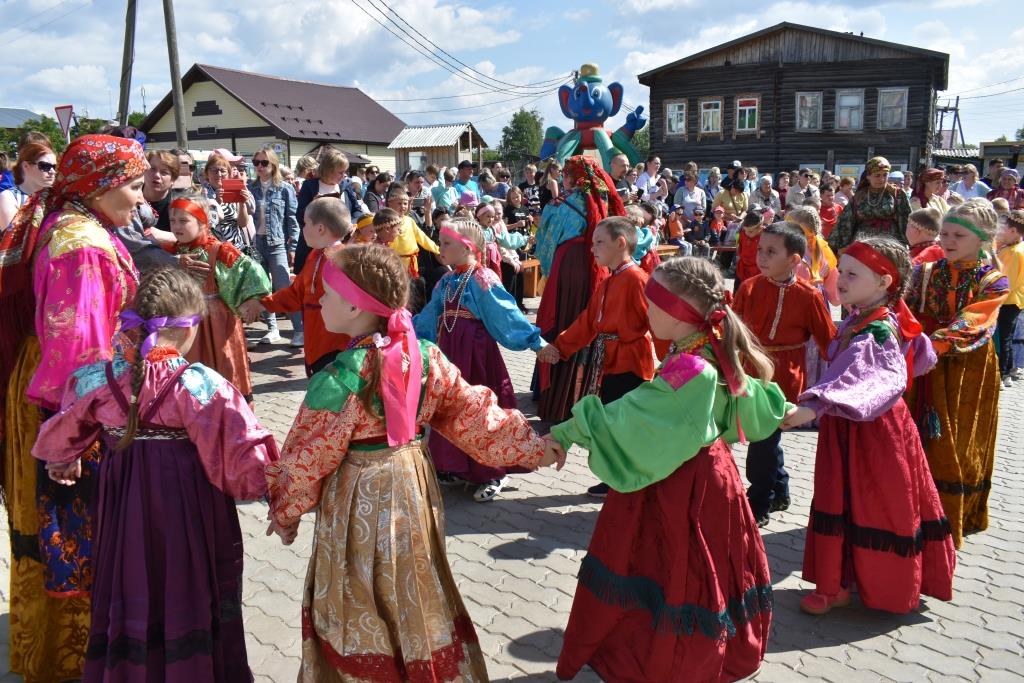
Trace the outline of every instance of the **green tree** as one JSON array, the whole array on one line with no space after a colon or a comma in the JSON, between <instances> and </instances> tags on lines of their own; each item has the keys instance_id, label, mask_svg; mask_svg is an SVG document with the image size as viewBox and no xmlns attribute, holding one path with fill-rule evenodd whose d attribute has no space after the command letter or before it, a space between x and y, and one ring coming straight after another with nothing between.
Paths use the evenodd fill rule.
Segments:
<instances>
[{"instance_id":1,"label":"green tree","mask_svg":"<svg viewBox=\"0 0 1024 683\"><path fill-rule=\"evenodd\" d=\"M1024 140L1024 126L1023 126L1015 131L1015 140Z\"/></svg>"},{"instance_id":2,"label":"green tree","mask_svg":"<svg viewBox=\"0 0 1024 683\"><path fill-rule=\"evenodd\" d=\"M543 138L543 120L538 111L522 108L513 114L508 124L502 130L501 142L498 149L502 157L511 161L518 160L528 157L536 157L539 153Z\"/></svg>"},{"instance_id":3,"label":"green tree","mask_svg":"<svg viewBox=\"0 0 1024 683\"><path fill-rule=\"evenodd\" d=\"M147 115L143 112L133 111L128 116L127 121L128 125L139 128Z\"/></svg>"},{"instance_id":4,"label":"green tree","mask_svg":"<svg viewBox=\"0 0 1024 683\"><path fill-rule=\"evenodd\" d=\"M646 158L650 153L650 125L648 124L642 129L634 134L632 139L632 143L640 153L643 158Z\"/></svg>"},{"instance_id":5,"label":"green tree","mask_svg":"<svg viewBox=\"0 0 1024 683\"><path fill-rule=\"evenodd\" d=\"M1007 142L1009 141L1008 137L1005 134L1000 136L993 142Z\"/></svg>"},{"instance_id":6,"label":"green tree","mask_svg":"<svg viewBox=\"0 0 1024 683\"><path fill-rule=\"evenodd\" d=\"M76 116L71 129L72 139L84 135L100 133L106 126L110 125L107 119L79 117Z\"/></svg>"},{"instance_id":7,"label":"green tree","mask_svg":"<svg viewBox=\"0 0 1024 683\"><path fill-rule=\"evenodd\" d=\"M39 120L32 120L28 121L16 129L8 131L0 131L0 143L5 151L16 153L19 138L25 133L31 131L41 132L48 137L54 150L59 153L63 151L66 146L65 137L56 119L43 115Z\"/></svg>"}]
</instances>

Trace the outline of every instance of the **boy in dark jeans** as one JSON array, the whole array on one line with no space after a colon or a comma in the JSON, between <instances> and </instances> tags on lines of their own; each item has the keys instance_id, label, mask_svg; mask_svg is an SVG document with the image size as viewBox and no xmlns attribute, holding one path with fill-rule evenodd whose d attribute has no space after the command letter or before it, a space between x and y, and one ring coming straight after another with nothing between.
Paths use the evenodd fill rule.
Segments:
<instances>
[{"instance_id":1,"label":"boy in dark jeans","mask_svg":"<svg viewBox=\"0 0 1024 683\"><path fill-rule=\"evenodd\" d=\"M711 247L718 244L718 234L711 229L709 224L705 217L705 213L703 207L696 207L694 211L694 218L687 224L688 232L684 233L686 241L692 245L692 255L704 258L711 258Z\"/></svg>"}]
</instances>

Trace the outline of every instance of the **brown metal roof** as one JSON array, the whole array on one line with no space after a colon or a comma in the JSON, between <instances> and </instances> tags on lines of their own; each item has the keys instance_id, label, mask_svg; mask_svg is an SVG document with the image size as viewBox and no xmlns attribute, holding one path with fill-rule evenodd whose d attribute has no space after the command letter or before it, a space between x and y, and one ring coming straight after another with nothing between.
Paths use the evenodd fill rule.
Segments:
<instances>
[{"instance_id":1,"label":"brown metal roof","mask_svg":"<svg viewBox=\"0 0 1024 683\"><path fill-rule=\"evenodd\" d=\"M366 143L388 145L405 127L405 123L357 88L323 84L252 73L202 64L194 64L182 79L183 90L196 82L212 80L279 131L283 138ZM141 127L146 132L171 108L171 96L169 92L146 118Z\"/></svg>"},{"instance_id":2,"label":"brown metal roof","mask_svg":"<svg viewBox=\"0 0 1024 683\"><path fill-rule=\"evenodd\" d=\"M941 81L938 85L937 90L943 90L947 87L949 54L902 44L879 40L850 33L845 33L789 22L782 22L775 25L715 46L645 72L639 75L638 79L641 84L648 85L651 77L662 72L679 67L712 54L764 36L785 31L803 32L862 44L943 61Z\"/></svg>"}]
</instances>

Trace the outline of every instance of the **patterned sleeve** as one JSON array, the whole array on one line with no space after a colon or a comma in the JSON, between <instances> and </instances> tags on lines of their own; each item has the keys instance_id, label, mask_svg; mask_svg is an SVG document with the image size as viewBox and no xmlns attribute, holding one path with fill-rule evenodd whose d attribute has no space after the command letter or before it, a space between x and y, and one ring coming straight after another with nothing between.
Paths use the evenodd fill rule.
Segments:
<instances>
[{"instance_id":1,"label":"patterned sleeve","mask_svg":"<svg viewBox=\"0 0 1024 683\"><path fill-rule=\"evenodd\" d=\"M269 490L271 515L275 521L284 526L297 522L303 514L316 508L319 503L323 480L337 469L343 459L358 419L359 409L351 403L359 399L352 393L340 412L301 406L285 442L280 460L267 466L266 475Z\"/></svg>"},{"instance_id":2,"label":"patterned sleeve","mask_svg":"<svg viewBox=\"0 0 1024 683\"><path fill-rule=\"evenodd\" d=\"M35 275L37 299L36 329L41 349L40 363L28 389L28 399L52 411L58 409L67 378L79 367L112 357L113 324L124 303L114 256L102 248L84 246L59 254Z\"/></svg>"},{"instance_id":3,"label":"patterned sleeve","mask_svg":"<svg viewBox=\"0 0 1024 683\"><path fill-rule=\"evenodd\" d=\"M855 216L856 212L855 207L856 198L854 198L840 214L833 230L828 239L828 244L834 253L839 256L841 251L847 247L853 241L853 237L855 230Z\"/></svg>"},{"instance_id":4,"label":"patterned sleeve","mask_svg":"<svg viewBox=\"0 0 1024 683\"><path fill-rule=\"evenodd\" d=\"M71 463L88 449L98 438L102 425L95 417L93 407L97 391L78 397L77 375L73 375L69 380L65 391L61 410L43 423L31 451L33 457L48 463Z\"/></svg>"},{"instance_id":5,"label":"patterned sleeve","mask_svg":"<svg viewBox=\"0 0 1024 683\"><path fill-rule=\"evenodd\" d=\"M490 466L521 466L528 469L536 469L544 452L544 442L531 427L523 414L513 409L503 409L498 405L496 395L487 387L469 385L462 377L457 367L449 361L436 346L429 346L429 373L426 391L439 397L437 410L429 419L430 426L477 461Z\"/></svg>"},{"instance_id":6,"label":"patterned sleeve","mask_svg":"<svg viewBox=\"0 0 1024 683\"><path fill-rule=\"evenodd\" d=\"M981 347L991 339L997 322L1000 307L1007 298L1009 292L1008 279L996 270L990 270L981 277L977 295L972 302L957 312L948 326L934 331L931 335L933 346L937 354L941 356L947 353L968 353Z\"/></svg>"},{"instance_id":7,"label":"patterned sleeve","mask_svg":"<svg viewBox=\"0 0 1024 683\"><path fill-rule=\"evenodd\" d=\"M227 306L235 312L242 303L253 298L261 298L270 294L272 290L269 278L264 269L260 265L244 254L238 253L230 266L220 261L215 265L216 270L215 275L220 296ZM224 244L222 251L228 249L228 245Z\"/></svg>"}]
</instances>

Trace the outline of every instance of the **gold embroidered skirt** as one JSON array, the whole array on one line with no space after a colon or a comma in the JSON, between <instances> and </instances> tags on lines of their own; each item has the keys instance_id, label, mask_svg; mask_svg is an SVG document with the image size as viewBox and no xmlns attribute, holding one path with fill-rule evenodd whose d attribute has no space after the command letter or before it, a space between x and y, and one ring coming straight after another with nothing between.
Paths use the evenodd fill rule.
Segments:
<instances>
[{"instance_id":1,"label":"gold embroidered skirt","mask_svg":"<svg viewBox=\"0 0 1024 683\"><path fill-rule=\"evenodd\" d=\"M325 480L317 516L313 549L306 580L303 603L303 657L299 680L305 683L345 682L458 681L469 683L489 680L476 633L456 587L446 558L442 500L431 461L419 442L397 447L350 451L340 467Z\"/></svg>"},{"instance_id":2,"label":"gold embroidered skirt","mask_svg":"<svg viewBox=\"0 0 1024 683\"><path fill-rule=\"evenodd\" d=\"M90 625L90 601L88 597L56 598L48 595L44 586L45 566L41 561L39 542L39 511L37 507L37 461L30 455L42 420L39 409L25 400L26 390L39 362L40 354L38 339L32 335L24 341L10 379L5 418L6 430L4 436L6 499L11 545L9 644L10 671L23 675L25 683L56 683L80 678Z\"/></svg>"}]
</instances>

